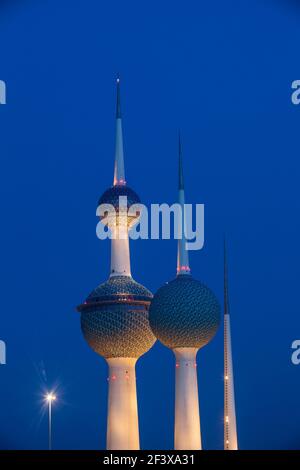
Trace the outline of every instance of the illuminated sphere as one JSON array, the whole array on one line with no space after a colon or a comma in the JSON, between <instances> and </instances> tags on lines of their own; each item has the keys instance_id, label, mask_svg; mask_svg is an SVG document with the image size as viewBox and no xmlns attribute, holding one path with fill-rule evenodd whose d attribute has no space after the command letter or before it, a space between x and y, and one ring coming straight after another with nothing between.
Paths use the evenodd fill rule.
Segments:
<instances>
[{"instance_id":1,"label":"illuminated sphere","mask_svg":"<svg viewBox=\"0 0 300 470\"><path fill-rule=\"evenodd\" d=\"M127 196L127 207L124 208L128 211L131 206L136 204L140 205L140 199L136 192L126 185L122 184L113 186L105 191L98 201L98 206L105 204L108 204L114 207L116 218L118 224L119 208L119 198L123 196L123 197ZM137 213L130 214L127 218L127 225L130 226L134 225L138 220L140 216L140 211L137 211ZM106 216L110 215L109 211L105 211L104 215L100 216L100 220L104 223L109 225L109 220ZM105 221L102 219L106 219Z\"/></svg>"},{"instance_id":2,"label":"illuminated sphere","mask_svg":"<svg viewBox=\"0 0 300 470\"><path fill-rule=\"evenodd\" d=\"M105 358L122 357L138 358L149 350L156 340L151 329L149 323L148 312L152 295L150 291L140 284L136 282L129 276L115 276L97 287L88 297L85 303L79 306L78 310L81 314L81 326L84 337L92 349L97 353Z\"/></svg>"},{"instance_id":3,"label":"illuminated sphere","mask_svg":"<svg viewBox=\"0 0 300 470\"><path fill-rule=\"evenodd\" d=\"M194 348L200 348L207 344L214 336L220 324L220 306L216 297L212 291L202 283L194 279L189 275L179 275L177 278L161 287L154 296L151 302L149 313L150 324L153 332L158 339L166 346L171 349L187 347Z\"/></svg>"}]
</instances>

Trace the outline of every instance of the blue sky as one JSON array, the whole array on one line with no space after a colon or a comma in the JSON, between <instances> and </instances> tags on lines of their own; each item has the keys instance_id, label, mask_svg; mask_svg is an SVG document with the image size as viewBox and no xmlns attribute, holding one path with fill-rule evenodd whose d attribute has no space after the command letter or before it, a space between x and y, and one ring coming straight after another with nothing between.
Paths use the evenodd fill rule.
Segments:
<instances>
[{"instance_id":1,"label":"blue sky","mask_svg":"<svg viewBox=\"0 0 300 470\"><path fill-rule=\"evenodd\" d=\"M53 444L55 448L94 449L105 447L107 376L106 363L89 349L80 332L79 315L74 309L96 285L107 278L109 270L109 243L96 239L96 207L99 196L112 183L114 147L115 76L121 74L126 178L145 203L174 202L177 196L177 131L180 126L182 134L187 203L205 203L205 249L190 256L193 275L208 284L222 301L222 243L224 231L228 241L230 297L239 444L242 449L300 448L299 367L291 364L291 342L300 336L299 265L299 131L300 107L291 105L291 82L300 78L298 54L300 9L295 1L196 1L108 2L73 0L12 1L0 3L1 79L6 81L8 105L0 107L1 139L1 294L0 338L7 342L7 365L0 368L0 448L39 449L47 447L47 420L42 415L42 397L44 389L57 387L58 400L53 421ZM138 363L138 390L142 449L172 449L174 360L170 351L158 344ZM223 441L222 329L213 341L199 353L198 365L203 448L221 449ZM133 277L154 292L166 281L174 277L176 266L176 242L159 240L131 242Z\"/></svg>"}]
</instances>

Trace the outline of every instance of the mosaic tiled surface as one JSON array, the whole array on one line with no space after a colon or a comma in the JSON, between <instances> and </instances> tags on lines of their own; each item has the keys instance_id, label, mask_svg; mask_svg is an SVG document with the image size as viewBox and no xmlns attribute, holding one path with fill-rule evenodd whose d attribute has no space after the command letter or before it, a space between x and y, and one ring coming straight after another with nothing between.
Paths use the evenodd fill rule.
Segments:
<instances>
[{"instance_id":1,"label":"mosaic tiled surface","mask_svg":"<svg viewBox=\"0 0 300 470\"><path fill-rule=\"evenodd\" d=\"M126 185L122 185L118 186L114 186L106 190L100 198L97 205L104 204L109 204L113 205L117 210L119 206L119 196L127 196L127 206L130 207L131 205L140 203L140 199L136 192Z\"/></svg>"},{"instance_id":2,"label":"mosaic tiled surface","mask_svg":"<svg viewBox=\"0 0 300 470\"><path fill-rule=\"evenodd\" d=\"M146 288L132 279L131 277L127 276L113 276L108 280L100 285L95 289L91 293L87 298L87 302L98 300L103 300L109 298L115 298L121 295L124 297L127 293L127 296L140 300L144 300L149 302L153 297L151 292Z\"/></svg>"},{"instance_id":3,"label":"mosaic tiled surface","mask_svg":"<svg viewBox=\"0 0 300 470\"><path fill-rule=\"evenodd\" d=\"M81 311L81 325L84 336L86 340L94 351L107 358L116 357L132 357L137 358L149 350L155 342L155 338L149 324L148 313L149 303L152 297L151 292L139 283L135 282L132 278L123 276L117 276L111 278L107 281L99 286L89 295L85 304L78 309ZM134 303L138 300L138 304Z\"/></svg>"},{"instance_id":4,"label":"mosaic tiled surface","mask_svg":"<svg viewBox=\"0 0 300 470\"><path fill-rule=\"evenodd\" d=\"M220 321L220 308L218 300L210 289L200 282L194 279L190 276L183 275L178 277L160 288L154 296L150 306L149 314L150 324L155 336L164 344L168 347L173 349L177 347L193 347L200 348L209 342L215 334L218 328Z\"/></svg>"}]
</instances>

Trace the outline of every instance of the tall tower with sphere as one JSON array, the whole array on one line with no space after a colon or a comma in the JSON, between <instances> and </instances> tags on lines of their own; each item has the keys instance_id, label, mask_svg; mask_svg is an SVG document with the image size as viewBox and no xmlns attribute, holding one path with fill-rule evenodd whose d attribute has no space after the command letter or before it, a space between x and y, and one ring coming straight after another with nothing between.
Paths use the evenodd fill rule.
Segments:
<instances>
[{"instance_id":1,"label":"tall tower with sphere","mask_svg":"<svg viewBox=\"0 0 300 470\"><path fill-rule=\"evenodd\" d=\"M224 240L224 450L238 450L237 430L236 419L234 385L231 339L230 314L228 292L228 284L227 261L226 246Z\"/></svg>"},{"instance_id":2,"label":"tall tower with sphere","mask_svg":"<svg viewBox=\"0 0 300 470\"><path fill-rule=\"evenodd\" d=\"M192 277L189 262L188 252L186 245L185 228L187 224L184 207L185 201L181 145L179 136L179 203L181 207L181 220L182 236L178 241L177 274L176 278L162 286L153 297L150 307L149 314L150 324L154 334L165 346L173 350L176 362L175 379L175 421L174 442L175 450L194 450L202 448L201 438L196 361L197 352L211 340L217 331L220 321L220 307L217 299L212 291L205 285Z\"/></svg>"},{"instance_id":3,"label":"tall tower with sphere","mask_svg":"<svg viewBox=\"0 0 300 470\"><path fill-rule=\"evenodd\" d=\"M128 230L137 223L140 215L139 208L140 200L137 194L126 184L124 164L121 108L120 103L120 82L117 78L116 139L114 175L113 186L106 190L100 198L98 205L98 212L102 223L107 226L111 232L111 264L110 275L107 281L101 284L92 291L83 304L77 307L81 315L81 326L84 337L93 350L106 359L109 369L108 384L109 382L107 429L107 450L139 450L139 434L135 366L138 358L148 351L156 341L149 324L148 311L152 295L150 291L140 284L133 280L131 275L129 241Z\"/></svg>"}]
</instances>

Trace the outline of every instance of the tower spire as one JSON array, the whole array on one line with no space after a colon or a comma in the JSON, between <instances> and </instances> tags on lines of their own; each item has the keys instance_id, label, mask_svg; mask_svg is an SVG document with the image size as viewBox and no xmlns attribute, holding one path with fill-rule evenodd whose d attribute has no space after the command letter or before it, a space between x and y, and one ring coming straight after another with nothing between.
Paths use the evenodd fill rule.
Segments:
<instances>
[{"instance_id":1,"label":"tower spire","mask_svg":"<svg viewBox=\"0 0 300 470\"><path fill-rule=\"evenodd\" d=\"M117 81L117 97L116 114L116 119L121 119L121 111L120 94L120 78L118 74L117 78L116 83Z\"/></svg>"},{"instance_id":2,"label":"tower spire","mask_svg":"<svg viewBox=\"0 0 300 470\"><path fill-rule=\"evenodd\" d=\"M228 290L227 256L225 238L224 240L224 450L237 450L238 448L236 422L234 386L232 358L231 337Z\"/></svg>"},{"instance_id":3,"label":"tower spire","mask_svg":"<svg viewBox=\"0 0 300 470\"><path fill-rule=\"evenodd\" d=\"M178 150L179 154L178 169L178 201L180 205L181 209L181 233L179 232L180 237L178 240L177 268L177 275L190 275L189 259L189 255L186 247L186 231L185 208L185 203L184 180L183 174L182 153L182 148L180 131L179 130L178 141Z\"/></svg>"},{"instance_id":4,"label":"tower spire","mask_svg":"<svg viewBox=\"0 0 300 470\"><path fill-rule=\"evenodd\" d=\"M224 256L224 299L224 315L228 314L229 316L229 307L228 288L228 282L227 263L227 258L226 241L224 236L224 246L223 250Z\"/></svg>"},{"instance_id":5,"label":"tower spire","mask_svg":"<svg viewBox=\"0 0 300 470\"><path fill-rule=\"evenodd\" d=\"M182 152L181 137L180 132L179 130L178 141L179 160L179 174L178 189L180 190L184 190L184 182L183 173L182 156Z\"/></svg>"},{"instance_id":6,"label":"tower spire","mask_svg":"<svg viewBox=\"0 0 300 470\"><path fill-rule=\"evenodd\" d=\"M124 160L123 146L122 123L121 111L120 92L120 79L118 75L116 82L117 90L116 113L116 136L115 153L114 176L114 183L113 181L114 186L121 185L126 185L125 177Z\"/></svg>"}]
</instances>

